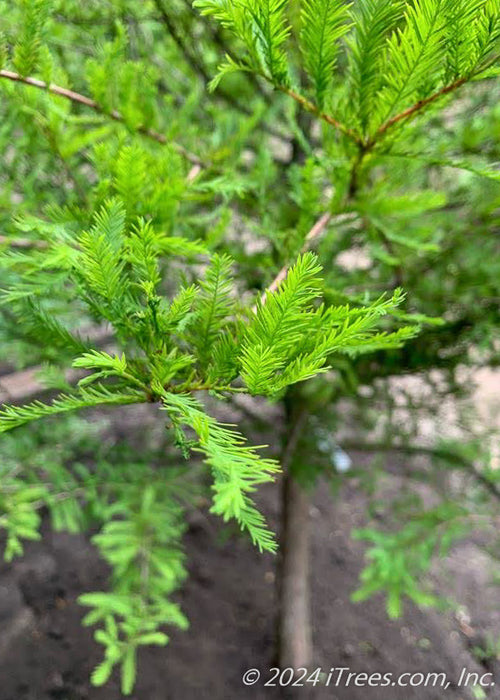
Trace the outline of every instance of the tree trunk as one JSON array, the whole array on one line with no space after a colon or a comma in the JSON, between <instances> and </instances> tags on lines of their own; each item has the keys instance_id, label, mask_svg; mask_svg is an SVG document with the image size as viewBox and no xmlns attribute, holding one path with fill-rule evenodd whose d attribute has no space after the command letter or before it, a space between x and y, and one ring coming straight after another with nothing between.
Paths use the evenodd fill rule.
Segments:
<instances>
[{"instance_id":1,"label":"tree trunk","mask_svg":"<svg viewBox=\"0 0 500 700\"><path fill-rule=\"evenodd\" d=\"M308 667L312 659L312 632L310 606L309 577L309 518L310 494L293 475L292 462L302 432L308 422L308 412L297 387L290 387L285 395L284 400L286 427L286 440L282 454L283 483L281 505L281 521L280 554L277 586L278 600L278 618L277 623L278 653L277 665L282 669ZM293 149L291 163L305 163L306 156L301 140L294 136L292 144ZM311 115L301 110L298 115L298 123L303 132L307 133L311 124Z\"/></svg>"},{"instance_id":2,"label":"tree trunk","mask_svg":"<svg viewBox=\"0 0 500 700\"><path fill-rule=\"evenodd\" d=\"M283 470L281 543L278 588L278 664L280 668L293 668L308 667L312 658L312 640L309 583L309 519L310 497L309 492L294 475L292 467L294 455L302 433L307 424L308 415L298 395L290 393L285 396L286 440L281 461Z\"/></svg>"},{"instance_id":3,"label":"tree trunk","mask_svg":"<svg viewBox=\"0 0 500 700\"><path fill-rule=\"evenodd\" d=\"M288 471L284 474L283 487L283 523L281 547L281 563L279 617L279 660L278 664L281 669L290 667L294 669L309 666L312 659L312 639L309 582L309 520L310 494Z\"/></svg>"}]
</instances>

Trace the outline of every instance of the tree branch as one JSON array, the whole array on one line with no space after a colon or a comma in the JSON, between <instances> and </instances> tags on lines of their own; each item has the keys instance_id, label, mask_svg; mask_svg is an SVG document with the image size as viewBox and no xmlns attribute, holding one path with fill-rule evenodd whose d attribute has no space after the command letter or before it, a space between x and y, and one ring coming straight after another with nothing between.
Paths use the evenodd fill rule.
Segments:
<instances>
[{"instance_id":1,"label":"tree branch","mask_svg":"<svg viewBox=\"0 0 500 700\"><path fill-rule=\"evenodd\" d=\"M113 120L123 123L125 118L117 111L106 112L97 102L87 96L69 89L31 77L24 77L17 73L7 70L0 70L0 79L5 79L37 88L66 99L74 103L88 107L101 114L110 116ZM353 132L328 115L319 112L316 106L305 98L291 90L280 88L298 102L307 110L315 114L353 138L358 138ZM326 212L316 222L307 235L301 252L307 250L313 241L321 235L332 220L332 215ZM194 165L187 177L188 182L194 180L201 171L204 165L203 161L197 156L188 152L177 143L170 144L190 161ZM167 144L167 139L163 134L140 126L138 132L162 144ZM285 277L289 266L285 265L280 271L269 287L269 291L275 291ZM350 214L342 214L334 218L337 222L349 218ZM29 247L28 242L23 239L18 242L18 247ZM4 243L8 240L2 237L0 243Z\"/></svg>"},{"instance_id":2,"label":"tree branch","mask_svg":"<svg viewBox=\"0 0 500 700\"><path fill-rule=\"evenodd\" d=\"M20 249L32 249L34 248L42 250L47 248L48 244L42 240L33 240L26 238L20 238L10 239L8 236L0 235L0 246L6 244L11 248Z\"/></svg>"},{"instance_id":3,"label":"tree branch","mask_svg":"<svg viewBox=\"0 0 500 700\"><path fill-rule=\"evenodd\" d=\"M422 445L398 445L374 442L369 442L359 443L355 441L342 441L342 447L363 452L374 452L378 451L393 452L398 452L410 455L422 455L437 458L454 464L458 467L470 474L478 481L496 498L500 500L500 491L496 484L490 480L481 472L467 459L461 455L445 448L434 447L430 447Z\"/></svg>"},{"instance_id":4,"label":"tree branch","mask_svg":"<svg viewBox=\"0 0 500 700\"><path fill-rule=\"evenodd\" d=\"M330 115L322 111L312 102L292 89L288 87L280 85L275 85L275 87L285 94L286 94L302 106L302 108L324 121L357 143L361 145L362 141L360 136L353 130L343 124ZM268 76L262 75L266 79L274 85L275 84L266 77Z\"/></svg>"},{"instance_id":5,"label":"tree branch","mask_svg":"<svg viewBox=\"0 0 500 700\"><path fill-rule=\"evenodd\" d=\"M466 83L469 78L463 77L450 84L445 86L435 93L427 98L420 100L416 103L402 112L394 116L379 127L370 143L372 146L379 136L383 136L391 127L400 122L409 119L420 112L427 106L441 98L441 97L454 91Z\"/></svg>"},{"instance_id":6,"label":"tree branch","mask_svg":"<svg viewBox=\"0 0 500 700\"><path fill-rule=\"evenodd\" d=\"M206 83L210 83L210 78L204 66L190 49L189 47L177 30L177 28L165 8L161 0L153 0L155 6L159 13L161 20L165 25L170 35L187 62L191 67L201 78Z\"/></svg>"},{"instance_id":7,"label":"tree branch","mask_svg":"<svg viewBox=\"0 0 500 700\"><path fill-rule=\"evenodd\" d=\"M342 133L347 136L359 145L364 145L360 136L354 131L327 113L322 111L311 101L288 86L280 84L274 82L272 78L267 75L263 72L257 72L255 73L265 80L276 89L289 96L300 105L303 109L329 124Z\"/></svg>"},{"instance_id":8,"label":"tree branch","mask_svg":"<svg viewBox=\"0 0 500 700\"><path fill-rule=\"evenodd\" d=\"M0 70L0 79L5 79L37 88L47 92L69 100L74 103L85 106L118 122L124 123L124 118L121 113L115 110L108 112L94 100L89 97L66 88L31 77L24 77L17 73L7 70ZM197 156L189 152L182 146L174 142L167 141L167 139L163 134L143 126L137 128L137 132L162 144L169 144L186 158L190 162L199 167L203 166L203 161Z\"/></svg>"},{"instance_id":9,"label":"tree branch","mask_svg":"<svg viewBox=\"0 0 500 700\"><path fill-rule=\"evenodd\" d=\"M307 251L315 240L319 238L324 232L331 222L340 223L355 218L355 214L348 213L340 214L334 217L328 211L319 218L307 234L300 252L302 253ZM272 282L265 290L261 297L261 302L265 304L265 298L267 293L276 291L279 286L286 276L289 268L289 264L285 264L281 269ZM257 309L254 306L254 311Z\"/></svg>"},{"instance_id":10,"label":"tree branch","mask_svg":"<svg viewBox=\"0 0 500 700\"><path fill-rule=\"evenodd\" d=\"M165 9L161 0L153 0L161 19L175 43L194 72L198 74L207 87L212 80L201 60L190 50L188 45L178 31L174 23ZM252 111L247 105L243 104L238 100L229 92L225 90L219 85L217 91L222 99L244 114L248 115L252 115ZM264 123L262 127L266 132L288 144L288 139L276 129ZM249 74L249 79L267 103L269 103L269 98L264 92L253 74ZM232 55L228 48L224 45L221 35L212 31L212 38L228 55Z\"/></svg>"}]
</instances>

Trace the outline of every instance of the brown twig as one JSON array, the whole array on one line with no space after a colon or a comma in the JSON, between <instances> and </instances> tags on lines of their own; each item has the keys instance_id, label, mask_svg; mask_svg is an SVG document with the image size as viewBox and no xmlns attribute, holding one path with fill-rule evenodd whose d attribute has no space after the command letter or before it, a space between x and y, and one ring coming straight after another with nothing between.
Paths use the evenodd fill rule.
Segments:
<instances>
[{"instance_id":1,"label":"brown twig","mask_svg":"<svg viewBox=\"0 0 500 700\"><path fill-rule=\"evenodd\" d=\"M361 136L356 132L345 125L327 113L323 111L312 102L302 95L286 85L275 83L271 77L262 72L255 72L258 75L270 84L276 89L287 95L299 104L303 109L324 121L351 139L356 143L364 146Z\"/></svg>"},{"instance_id":2,"label":"brown twig","mask_svg":"<svg viewBox=\"0 0 500 700\"><path fill-rule=\"evenodd\" d=\"M427 98L420 100L416 103L402 112L396 115L381 125L370 143L372 143L379 137L384 135L391 127L400 122L409 119L418 113L427 106L438 100L443 96L452 92L466 83L469 78L463 77L450 84L445 86L435 93Z\"/></svg>"},{"instance_id":3,"label":"brown twig","mask_svg":"<svg viewBox=\"0 0 500 700\"><path fill-rule=\"evenodd\" d=\"M333 117L319 109L316 105L305 97L289 87L282 85L273 85L282 92L292 98L306 110L327 123L351 139L362 148L363 155L373 148L377 140L381 137L396 124L402 121L409 119L417 114L427 106L433 103L442 97L458 89L468 81L469 77L463 77L450 84L443 87L432 95L419 101L407 109L391 118L382 124L371 138L367 140L363 140L361 136L355 131ZM270 78L264 74L260 74L263 78L270 82Z\"/></svg>"},{"instance_id":4,"label":"brown twig","mask_svg":"<svg viewBox=\"0 0 500 700\"><path fill-rule=\"evenodd\" d=\"M211 78L206 69L200 57L193 51L189 47L189 45L178 31L174 23L163 5L161 0L154 0L154 3L160 15L160 19L165 25L171 37L194 72L199 75L206 87L210 84ZM217 88L218 93L222 99L244 114L251 116L253 112L247 105L236 99L232 93L226 90L219 84ZM276 138L288 143L288 139L276 129L267 124L263 123L261 128ZM220 32L213 32L212 30L211 34L214 41L226 54L234 58L232 54L223 42ZM249 80L258 91L265 101L269 104L269 96L263 91L254 74L248 74Z\"/></svg>"},{"instance_id":5,"label":"brown twig","mask_svg":"<svg viewBox=\"0 0 500 700\"><path fill-rule=\"evenodd\" d=\"M342 441L342 448L354 450L352 451L371 452L383 451L386 452L398 452L409 455L421 455L440 459L456 465L460 469L472 475L485 488L496 498L500 500L500 491L496 483L492 481L483 473L476 468L472 462L458 453L448 449L439 447L431 447L423 445L403 445L389 444L381 442L370 442Z\"/></svg>"},{"instance_id":6,"label":"brown twig","mask_svg":"<svg viewBox=\"0 0 500 700\"><path fill-rule=\"evenodd\" d=\"M275 87L285 94L292 98L306 110L347 136L356 143L361 144L361 138L357 133L330 115L322 111L312 102L289 87L278 85ZM267 80L269 80L264 74L263 77Z\"/></svg>"},{"instance_id":7,"label":"brown twig","mask_svg":"<svg viewBox=\"0 0 500 700\"><path fill-rule=\"evenodd\" d=\"M16 238L12 239L7 236L0 235L0 246L4 244L9 245L9 247L17 249L32 249L34 248L42 250L47 248L48 246L47 242L40 240L31 240L27 238Z\"/></svg>"},{"instance_id":8,"label":"brown twig","mask_svg":"<svg viewBox=\"0 0 500 700\"><path fill-rule=\"evenodd\" d=\"M206 83L210 82L210 78L204 66L178 31L176 26L164 6L161 0L153 0L155 6L160 16L161 20L167 29L169 34L189 65L201 78Z\"/></svg>"},{"instance_id":9,"label":"brown twig","mask_svg":"<svg viewBox=\"0 0 500 700\"><path fill-rule=\"evenodd\" d=\"M340 223L351 218L352 214L348 213L340 214L334 217L328 211L319 218L307 234L300 252L303 253L307 251L315 240L321 236L331 222ZM285 278L289 269L289 265L287 264L281 268L281 269L272 282L265 290L261 297L261 302L265 304L265 298L267 293L276 291L281 283ZM256 305L252 309L256 311Z\"/></svg>"},{"instance_id":10,"label":"brown twig","mask_svg":"<svg viewBox=\"0 0 500 700\"><path fill-rule=\"evenodd\" d=\"M24 77L14 72L7 70L0 70L0 77L11 81L20 83L37 88L90 108L101 114L106 114L116 121L123 122L124 120L121 114L115 110L108 113L94 100L84 95L63 87L53 84L48 84L41 80L30 77ZM175 143L170 144L193 164L186 178L188 183L193 182L203 169L204 163L199 157L189 152L180 145ZM37 240L33 241L23 238L11 239L0 234L0 245L7 244L12 248L25 249L31 248L44 249L49 245L45 242ZM144 127L139 127L138 132L162 144L166 144L167 140L164 135Z\"/></svg>"},{"instance_id":11,"label":"brown twig","mask_svg":"<svg viewBox=\"0 0 500 700\"><path fill-rule=\"evenodd\" d=\"M309 247L310 243L323 233L332 219L331 213L327 212L320 217L311 229L307 235L303 246L301 252L304 252ZM282 266L282 268L262 296L261 300L264 304L265 297L268 292L271 293L277 290L277 289L286 276L288 271L288 265Z\"/></svg>"},{"instance_id":12,"label":"brown twig","mask_svg":"<svg viewBox=\"0 0 500 700\"><path fill-rule=\"evenodd\" d=\"M81 94L69 89L28 76L24 77L17 73L7 70L0 70L0 79L5 79L41 89L47 92L69 100L74 103L85 106L101 114L106 115L117 122L124 123L124 117L116 109L108 112L94 100L85 95ZM179 144L168 141L165 135L144 126L140 126L136 129L139 133L162 144L169 144L186 158L190 162L197 166L203 166L203 161L197 156L191 153Z\"/></svg>"}]
</instances>

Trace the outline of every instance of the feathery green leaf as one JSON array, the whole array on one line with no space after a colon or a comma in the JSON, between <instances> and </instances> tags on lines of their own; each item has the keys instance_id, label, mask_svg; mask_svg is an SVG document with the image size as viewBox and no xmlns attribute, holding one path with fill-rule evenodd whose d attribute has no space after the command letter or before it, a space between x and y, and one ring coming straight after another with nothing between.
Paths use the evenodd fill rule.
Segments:
<instances>
[{"instance_id":1,"label":"feathery green leaf","mask_svg":"<svg viewBox=\"0 0 500 700\"><path fill-rule=\"evenodd\" d=\"M342 0L304 0L302 5L300 38L305 67L313 84L318 108L323 109L328 91L331 84L336 63L338 50L338 41L348 30L349 5Z\"/></svg>"}]
</instances>

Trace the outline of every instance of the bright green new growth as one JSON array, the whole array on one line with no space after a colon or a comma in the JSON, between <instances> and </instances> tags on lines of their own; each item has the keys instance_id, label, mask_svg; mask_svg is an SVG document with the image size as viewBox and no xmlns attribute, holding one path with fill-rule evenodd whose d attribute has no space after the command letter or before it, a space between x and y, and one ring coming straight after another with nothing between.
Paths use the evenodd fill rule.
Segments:
<instances>
[{"instance_id":1,"label":"bright green new growth","mask_svg":"<svg viewBox=\"0 0 500 700\"><path fill-rule=\"evenodd\" d=\"M114 404L129 404L136 403L144 399L143 395L137 392L125 392L113 388L112 392L106 387L97 385L88 389L82 389L74 395L60 395L49 405L36 401L24 406L4 405L0 412L0 433L16 428L38 419L48 416L94 406Z\"/></svg>"},{"instance_id":2,"label":"bright green new growth","mask_svg":"<svg viewBox=\"0 0 500 700\"><path fill-rule=\"evenodd\" d=\"M167 480L166 486L146 485L141 492L129 488L121 500L118 514L121 518L108 521L93 541L113 570L114 584L112 593L91 593L80 596L79 602L93 609L83 618L86 625L103 623L104 627L96 632L96 640L105 646L105 659L92 673L92 682L99 687L107 681L115 665L121 665L122 687L124 694L131 694L135 683L137 648L143 645L166 645L169 637L157 628L166 625L174 625L186 630L188 623L178 605L168 600L185 578L184 557L180 542L183 531L182 505L175 500L175 481L170 487L174 494L164 494L169 485Z\"/></svg>"},{"instance_id":3,"label":"bright green new growth","mask_svg":"<svg viewBox=\"0 0 500 700\"><path fill-rule=\"evenodd\" d=\"M269 2L265 0L241 0L235 5L217 0L195 0L194 4L202 13L213 16L233 32L246 46L246 55L239 61L230 56L221 67L214 85L225 75L236 70L253 71L296 99L302 106L329 122L366 150L372 149L380 137L398 121L405 120L468 81L487 76L499 50L500 28L500 8L491 0L468 2L457 0L418 0L406 4L398 0L361 0L350 5L339 0L302 0L300 42L304 67L312 82L314 102L309 102L290 78L292 57L287 51L286 43L291 31L285 12L286 2ZM342 38L347 46L348 80L341 110L336 104L340 90L335 80L337 56L343 49ZM331 112L332 105L338 112Z\"/></svg>"},{"instance_id":4,"label":"bright green new growth","mask_svg":"<svg viewBox=\"0 0 500 700\"><path fill-rule=\"evenodd\" d=\"M348 68L348 81L347 92L349 96L350 109L361 132L366 136L373 115L378 94L384 82L385 45L388 33L393 30L403 14L403 3L390 0L368 0L356 4L353 10L354 31L349 39Z\"/></svg>"},{"instance_id":5,"label":"bright green new growth","mask_svg":"<svg viewBox=\"0 0 500 700\"><path fill-rule=\"evenodd\" d=\"M231 259L215 254L201 282L180 291L171 301L157 295L156 288L160 280L159 264L164 237L141 219L127 228L123 207L118 200L111 200L96 214L92 228L77 236L69 254L66 242L53 237L47 259L72 259L74 267L66 270L66 283L88 306L93 316L111 322L120 341L134 344L136 351L113 355L93 347L73 360L72 367L92 372L80 380L74 394L62 394L47 405L37 401L26 406L5 406L0 413L0 433L46 416L102 405L160 401L170 414L180 446L190 444L179 436L182 422L197 433L197 448L214 471L214 511L225 519L236 518L260 549L275 550L275 545L248 496L259 483L268 482L278 466L242 444L242 436L217 424L189 394L198 390L275 395L291 385L324 371L331 352L348 352L398 346L417 331L413 326L394 333L378 334L374 330L379 317L401 302L398 293L390 303L382 302L359 309L314 307L313 302L321 293L320 268L312 252L300 257L276 292L266 295L266 303L258 302L256 311L237 308L232 297ZM80 341L59 323L44 326L47 340L72 337L65 349L80 349ZM15 285L5 296L15 293Z\"/></svg>"},{"instance_id":6,"label":"bright green new growth","mask_svg":"<svg viewBox=\"0 0 500 700\"><path fill-rule=\"evenodd\" d=\"M468 511L455 502L445 502L437 507L422 512L398 532L386 533L370 529L358 530L354 532L354 537L370 542L372 546L367 555L369 563L361 575L361 586L352 596L353 601L363 601L375 593L382 590L387 593L387 610L390 618L399 618L402 612L402 600L405 595L418 605L427 606L435 604L438 599L428 590L422 589L418 582L418 577L421 572L428 570L436 553L445 555L455 540L466 532L465 521Z\"/></svg>"},{"instance_id":7,"label":"bright green new growth","mask_svg":"<svg viewBox=\"0 0 500 700\"><path fill-rule=\"evenodd\" d=\"M187 445L187 439L182 430L183 425L192 429L198 438L194 450L204 455L204 461L212 468L214 479L214 501L212 512L222 516L226 520L233 518L237 520L242 528L247 530L253 542L261 550L276 552L276 544L272 535L267 528L264 519L256 508L249 495L255 492L259 485L273 480L273 475L280 470L276 460L261 458L255 448L245 446L245 439L237 432L224 425L219 424L203 410L202 404L189 395L178 395L165 393L162 398L165 409L169 412L180 445Z\"/></svg>"},{"instance_id":8,"label":"bright green new growth","mask_svg":"<svg viewBox=\"0 0 500 700\"><path fill-rule=\"evenodd\" d=\"M127 220L122 202L117 198L105 201L87 229L71 237L61 228L54 229L43 255L34 249L19 256L3 255L10 269L31 269L37 285L37 301L25 301L22 279L4 292L4 300L19 299L12 307L31 334L35 325L42 326L45 343L63 347L75 370L87 372L70 392L58 395L49 405L38 401L23 406L5 405L0 411L0 434L47 416L100 406L153 402L166 411L181 454L199 453L213 474L213 513L236 521L261 551L276 552L276 542L252 499L259 485L272 481L280 465L246 444L242 434L216 421L193 393L205 390L220 398L235 392L276 396L288 386L325 371L330 354L399 346L418 329L413 325L393 333L376 333L379 317L402 301L398 292L391 301L350 309L315 304L322 293L321 268L312 252L300 257L278 289L252 308L235 301L231 259L226 255L213 255L202 278L168 298L159 293L164 253L177 253L167 246L171 239L142 218ZM176 547L180 536L178 512L162 495L155 522L155 489L142 492L141 503L122 501L95 541L115 572L113 592L84 595L81 602L96 609L86 618L88 625L103 621L104 627L95 638L107 648L104 662L94 671L93 683L105 684L115 664L121 665L123 692L130 692L134 683L136 648L143 644L164 644L168 639L157 629L164 624L186 625L180 612L167 599L183 578L183 569L173 565L170 553L162 564L163 548ZM116 342L126 349L119 354L99 349L70 330L52 314L48 323L45 308L60 275L69 303L84 302L93 318L113 325ZM19 537L35 537L39 517L19 507L23 498L28 504L40 494L30 491L20 499L5 526L11 532L8 556L20 552ZM147 590L140 573L145 550L148 557ZM129 498L139 498L134 490ZM188 243L185 251L194 252Z\"/></svg>"},{"instance_id":9,"label":"bright green new growth","mask_svg":"<svg viewBox=\"0 0 500 700\"><path fill-rule=\"evenodd\" d=\"M329 93L332 84L339 48L339 40L349 29L349 5L341 0L305 0L302 5L300 40L306 69L314 88L316 103L321 111L325 105L325 98Z\"/></svg>"},{"instance_id":10,"label":"bright green new growth","mask_svg":"<svg viewBox=\"0 0 500 700\"><path fill-rule=\"evenodd\" d=\"M320 306L314 305L314 300L321 295L321 270L313 253L305 253L297 262L276 292L257 302L257 308L246 330L241 359L242 377L251 393L272 396L282 391L286 386L309 379L319 373L328 371L327 359L334 352L353 353L400 346L406 340L417 333L417 327L408 327L394 333L383 333L374 335L374 328L381 316L397 306L403 299L398 289L390 301L381 300L365 307L360 315L356 309Z\"/></svg>"}]
</instances>

